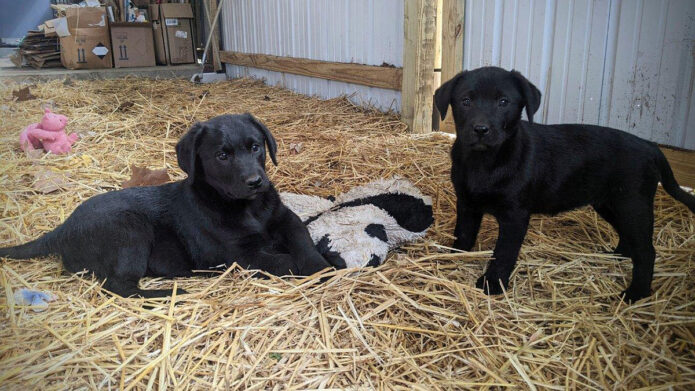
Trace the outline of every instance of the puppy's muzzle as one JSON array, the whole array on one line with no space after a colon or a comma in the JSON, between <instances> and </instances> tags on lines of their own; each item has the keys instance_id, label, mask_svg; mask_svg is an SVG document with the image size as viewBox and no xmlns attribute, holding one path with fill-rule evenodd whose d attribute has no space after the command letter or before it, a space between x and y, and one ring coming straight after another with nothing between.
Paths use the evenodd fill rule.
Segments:
<instances>
[{"instance_id":1,"label":"puppy's muzzle","mask_svg":"<svg viewBox=\"0 0 695 391\"><path fill-rule=\"evenodd\" d=\"M489 132L489 127L486 125L475 125L474 128L473 127L475 133L480 137L482 137L488 134Z\"/></svg>"},{"instance_id":2,"label":"puppy's muzzle","mask_svg":"<svg viewBox=\"0 0 695 391\"><path fill-rule=\"evenodd\" d=\"M246 185L251 189L255 190L259 188L263 183L263 179L258 175L249 178L245 180Z\"/></svg>"}]
</instances>

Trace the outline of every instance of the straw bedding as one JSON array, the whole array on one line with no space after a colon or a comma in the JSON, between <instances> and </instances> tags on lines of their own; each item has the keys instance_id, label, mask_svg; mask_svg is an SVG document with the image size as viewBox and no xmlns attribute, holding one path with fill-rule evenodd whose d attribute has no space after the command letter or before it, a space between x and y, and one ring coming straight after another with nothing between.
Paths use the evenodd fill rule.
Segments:
<instances>
[{"instance_id":1,"label":"straw bedding","mask_svg":"<svg viewBox=\"0 0 695 391\"><path fill-rule=\"evenodd\" d=\"M448 389L516 387L524 389L636 389L641 387L691 389L695 386L695 287L694 278L695 230L694 215L660 191L655 203L655 240L657 256L653 296L631 306L617 301L616 296L628 283L631 262L604 253L618 242L615 232L590 209L533 219L510 289L504 296L489 298L472 286L482 272L497 234L494 220L485 218L475 253L449 254L455 217L455 199L448 177L449 137L409 135L396 117L357 108L344 99L322 101L246 80L199 86L180 80L152 81L130 79L113 81L53 82L30 87L37 100L12 102L11 92L17 85L0 86L0 245L16 244L35 237L57 225L82 201L97 193L116 189L129 177L131 164L168 169L174 180L183 178L174 156L174 144L192 122L219 114L250 111L264 121L279 139L279 167L267 166L279 190L324 196L335 195L376 178L402 174L433 198L436 221L427 237L392 254L382 267L334 272L337 277L322 285L315 279L254 279L251 272L233 268L216 278L144 279L143 288L186 288L191 294L152 303L153 309L144 309L142 299L125 299L107 294L93 278L64 275L55 257L25 261L3 260L0 264L0 389L280 389ZM53 102L58 112L71 118L67 129L83 136L69 156L45 156L33 161L17 147L20 129L41 117L40 103ZM21 287L49 291L59 296L45 312L35 312L14 302L13 292ZM32 189L35 172L47 170L68 175L66 189L47 194ZM290 144L303 143L300 153L290 153Z\"/></svg>"}]
</instances>

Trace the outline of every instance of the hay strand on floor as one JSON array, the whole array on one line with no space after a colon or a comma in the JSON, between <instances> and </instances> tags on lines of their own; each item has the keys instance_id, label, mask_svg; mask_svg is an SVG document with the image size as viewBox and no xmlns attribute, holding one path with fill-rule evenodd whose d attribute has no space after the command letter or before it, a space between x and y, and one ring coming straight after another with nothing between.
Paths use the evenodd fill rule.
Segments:
<instances>
[{"instance_id":1,"label":"hay strand on floor","mask_svg":"<svg viewBox=\"0 0 695 391\"><path fill-rule=\"evenodd\" d=\"M145 279L143 288L172 289L177 286L191 292L172 301L151 301L152 309L143 308L143 300L114 297L101 290L99 281L63 274L56 258L1 262L0 389L257 389L444 389L517 387L525 389L636 389L642 387L692 389L695 385L695 287L694 278L695 225L692 213L659 190L655 205L655 242L657 254L653 297L629 306L614 299L629 281L630 261L604 253L617 243L616 234L590 208L551 217L534 217L509 289L504 296L489 298L473 287L488 258L496 237L496 223L486 216L474 253L449 253L455 219L455 197L449 181L449 137L409 135L395 116L359 109L345 99L321 101L247 79L199 86L180 80L127 80L54 82L30 86L37 100L22 102L11 101L12 83L0 88L0 205L0 246L30 240L58 225L81 202L95 194L116 189L130 176L129 165L168 169L174 181L185 177L176 164L174 144L193 122L224 113L251 112L265 122L278 139L280 166L267 166L272 179L280 190L324 196L335 195L376 178L399 174L415 182L434 202L435 222L425 240L405 246L377 269L335 271L335 277L323 285L316 279L256 279L250 271L233 268L215 278ZM40 119L45 102L70 118L68 130L82 135L70 156L29 158L18 148L18 134L25 126ZM15 304L12 293L21 287L49 291L59 296L43 313ZM42 169L68 175L69 188L46 195L32 188L34 174ZM290 144L302 143L301 152L291 151Z\"/></svg>"}]
</instances>

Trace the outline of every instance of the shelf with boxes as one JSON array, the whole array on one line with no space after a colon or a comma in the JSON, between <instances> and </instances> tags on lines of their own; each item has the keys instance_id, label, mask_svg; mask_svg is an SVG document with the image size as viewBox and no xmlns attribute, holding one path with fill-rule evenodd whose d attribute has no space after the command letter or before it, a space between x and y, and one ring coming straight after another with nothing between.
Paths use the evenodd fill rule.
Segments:
<instances>
[{"instance_id":1,"label":"shelf with boxes","mask_svg":"<svg viewBox=\"0 0 695 391\"><path fill-rule=\"evenodd\" d=\"M47 21L40 27L40 31L33 31L25 40L30 43L38 40L43 41L58 38L60 51L60 64L69 69L91 69L141 67L160 65L172 65L197 63L193 33L195 24L193 10L190 3L154 3L150 5L148 1L122 0L86 2L84 6L61 5L57 10L61 16ZM29 49L17 54L16 66L35 65L28 57ZM58 66L57 46L53 66Z\"/></svg>"}]
</instances>

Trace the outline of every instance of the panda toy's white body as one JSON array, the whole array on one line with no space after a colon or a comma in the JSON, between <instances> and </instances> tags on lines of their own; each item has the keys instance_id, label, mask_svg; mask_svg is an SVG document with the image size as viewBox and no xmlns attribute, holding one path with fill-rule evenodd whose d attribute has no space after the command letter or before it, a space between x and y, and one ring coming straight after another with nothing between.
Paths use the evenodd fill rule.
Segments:
<instances>
[{"instance_id":1,"label":"panda toy's white body","mask_svg":"<svg viewBox=\"0 0 695 391\"><path fill-rule=\"evenodd\" d=\"M312 196L289 193L281 193L282 202L304 221L317 248L324 257L337 268L349 268L380 265L386 258L388 251L402 244L423 237L433 221L431 198L423 194L409 181L400 177L395 177L388 179L380 179L352 189L333 200Z\"/></svg>"}]
</instances>

